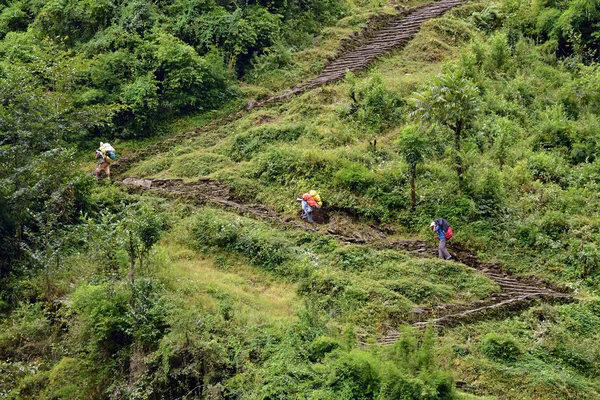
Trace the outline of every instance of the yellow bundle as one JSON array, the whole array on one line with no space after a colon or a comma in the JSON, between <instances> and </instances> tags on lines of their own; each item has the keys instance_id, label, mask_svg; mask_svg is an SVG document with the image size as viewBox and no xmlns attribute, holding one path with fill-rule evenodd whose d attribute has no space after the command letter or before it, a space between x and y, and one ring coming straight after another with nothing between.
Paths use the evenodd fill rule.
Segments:
<instances>
[{"instance_id":1,"label":"yellow bundle","mask_svg":"<svg viewBox=\"0 0 600 400\"><path fill-rule=\"evenodd\" d=\"M322 201L317 191L313 190L312 190L308 193L311 195L318 205L320 208L322 205Z\"/></svg>"}]
</instances>

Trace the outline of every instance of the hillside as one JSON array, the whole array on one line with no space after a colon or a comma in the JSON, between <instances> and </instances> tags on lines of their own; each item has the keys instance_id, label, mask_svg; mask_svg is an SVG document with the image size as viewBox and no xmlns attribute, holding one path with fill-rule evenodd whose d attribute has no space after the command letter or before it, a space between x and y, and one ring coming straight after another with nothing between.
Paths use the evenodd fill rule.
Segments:
<instances>
[{"instance_id":1,"label":"hillside","mask_svg":"<svg viewBox=\"0 0 600 400\"><path fill-rule=\"evenodd\" d=\"M0 6L0 150L6 162L0 170L1 269L0 394L13 399L600 399L599 274L598 162L600 74L597 64L600 6L592 1L540 2L383 2L303 1L236 4L216 1L54 3L5 0ZM112 181L91 177L93 150L99 140L112 142L120 158L112 167ZM441 261L429 223L440 216L450 221L455 233L448 246L454 259ZM302 222L296 196L317 189L325 204L314 213L318 231Z\"/></svg>"}]
</instances>

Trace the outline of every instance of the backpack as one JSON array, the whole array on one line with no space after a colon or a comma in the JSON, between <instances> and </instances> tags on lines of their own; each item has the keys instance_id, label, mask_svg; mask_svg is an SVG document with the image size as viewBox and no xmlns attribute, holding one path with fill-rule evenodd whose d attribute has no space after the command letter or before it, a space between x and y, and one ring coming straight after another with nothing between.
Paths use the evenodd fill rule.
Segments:
<instances>
[{"instance_id":1,"label":"backpack","mask_svg":"<svg viewBox=\"0 0 600 400\"><path fill-rule=\"evenodd\" d=\"M306 193L302 195L302 197L308 204L310 206L313 208L317 208L319 206L317 202L315 200L309 193Z\"/></svg>"},{"instance_id":2,"label":"backpack","mask_svg":"<svg viewBox=\"0 0 600 400\"><path fill-rule=\"evenodd\" d=\"M316 203L317 203L319 209L322 205L322 201L320 197L320 196L317 191L313 190L312 189L309 193L313 198Z\"/></svg>"},{"instance_id":3,"label":"backpack","mask_svg":"<svg viewBox=\"0 0 600 400\"><path fill-rule=\"evenodd\" d=\"M116 157L115 149L108 143L106 143L100 142L100 146L98 150L103 154L104 158L107 162L111 163L116 160L117 156Z\"/></svg>"},{"instance_id":4,"label":"backpack","mask_svg":"<svg viewBox=\"0 0 600 400\"><path fill-rule=\"evenodd\" d=\"M446 238L447 239L451 239L453 235L453 231L451 227L449 226L445 233L444 234Z\"/></svg>"}]
</instances>

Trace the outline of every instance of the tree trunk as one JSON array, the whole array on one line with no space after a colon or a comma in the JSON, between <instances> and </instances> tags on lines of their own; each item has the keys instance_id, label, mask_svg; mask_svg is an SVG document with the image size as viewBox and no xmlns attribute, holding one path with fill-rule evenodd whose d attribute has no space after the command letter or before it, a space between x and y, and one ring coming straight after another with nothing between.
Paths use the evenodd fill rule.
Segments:
<instances>
[{"instance_id":1,"label":"tree trunk","mask_svg":"<svg viewBox=\"0 0 600 400\"><path fill-rule=\"evenodd\" d=\"M416 206L416 196L415 183L416 167L411 167L410 172L410 187L411 191L410 195L411 201L411 210L415 212Z\"/></svg>"},{"instance_id":2,"label":"tree trunk","mask_svg":"<svg viewBox=\"0 0 600 400\"><path fill-rule=\"evenodd\" d=\"M458 177L459 195L464 188L463 175L464 171L464 167L462 162L462 158L460 153L461 151L461 137L463 126L463 121L459 120L456 124L455 131L455 136L456 158L456 169Z\"/></svg>"},{"instance_id":3,"label":"tree trunk","mask_svg":"<svg viewBox=\"0 0 600 400\"><path fill-rule=\"evenodd\" d=\"M17 238L17 258L19 262L22 262L23 260L22 242L23 238L23 224L19 221L17 228L16 236Z\"/></svg>"},{"instance_id":4,"label":"tree trunk","mask_svg":"<svg viewBox=\"0 0 600 400\"><path fill-rule=\"evenodd\" d=\"M135 282L135 256L133 239L133 235L130 231L129 236L129 251L131 267L130 276L131 274L131 280L132 286Z\"/></svg>"}]
</instances>

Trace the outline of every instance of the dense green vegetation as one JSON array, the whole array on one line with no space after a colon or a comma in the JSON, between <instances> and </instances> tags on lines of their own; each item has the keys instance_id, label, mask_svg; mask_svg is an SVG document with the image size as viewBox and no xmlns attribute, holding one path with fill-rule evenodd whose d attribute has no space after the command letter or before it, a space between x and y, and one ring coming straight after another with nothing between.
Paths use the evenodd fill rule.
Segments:
<instances>
[{"instance_id":1,"label":"dense green vegetation","mask_svg":"<svg viewBox=\"0 0 600 400\"><path fill-rule=\"evenodd\" d=\"M593 0L472 2L428 23L406 47L378 61L368 72L347 75L345 80L251 112L136 163L126 175L141 177L213 178L230 185L235 200L266 204L285 216L297 216L296 196L311 187L320 191L337 230L351 232L375 221L400 237L430 237L428 222L440 216L450 220L456 232L454 240L517 274L536 275L574 290L579 301L565 305L536 305L525 312L497 320L471 323L442 331L413 329L408 325L411 309L483 299L498 288L487 277L465 266L364 245L347 245L329 236L244 217L223 210L127 193L119 186L92 178L82 168L99 140L115 142L118 152L197 125L317 74L343 37L361 26L374 12L393 12L378 1L303 1L243 2L177 0L158 2L0 0L0 255L0 396L15 399L280 399L449 399L453 398L600 399L599 290L600 91L599 46L600 4ZM372 339L390 329L401 330L400 339L391 347L373 346Z\"/></svg>"}]
</instances>

